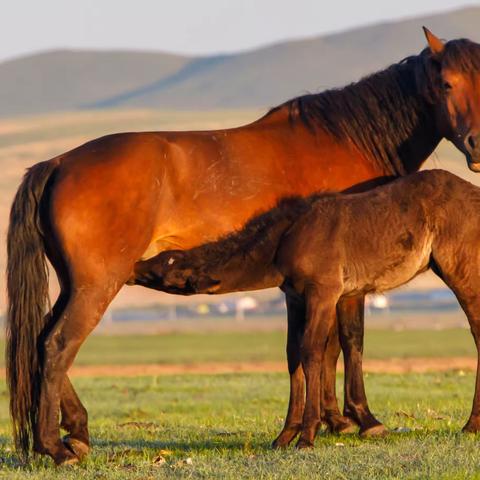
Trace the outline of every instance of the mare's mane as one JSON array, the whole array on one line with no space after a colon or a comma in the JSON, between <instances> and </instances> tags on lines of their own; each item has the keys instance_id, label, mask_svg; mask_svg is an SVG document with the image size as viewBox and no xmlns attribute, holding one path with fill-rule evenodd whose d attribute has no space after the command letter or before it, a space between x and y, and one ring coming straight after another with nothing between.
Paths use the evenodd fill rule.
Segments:
<instances>
[{"instance_id":1,"label":"mare's mane","mask_svg":"<svg viewBox=\"0 0 480 480\"><path fill-rule=\"evenodd\" d=\"M313 132L318 128L325 130L339 141L349 140L376 161L390 174L404 175L408 170L399 157L398 149L412 134L424 118L430 114L432 105L443 93L439 72L439 64L428 48L418 55L410 56L399 62L342 88L331 89L317 94L308 94L294 98L271 110L268 115L282 108L288 109L291 123L301 122ZM480 70L480 45L465 39L458 39L446 43L441 65L465 71Z\"/></svg>"}]
</instances>

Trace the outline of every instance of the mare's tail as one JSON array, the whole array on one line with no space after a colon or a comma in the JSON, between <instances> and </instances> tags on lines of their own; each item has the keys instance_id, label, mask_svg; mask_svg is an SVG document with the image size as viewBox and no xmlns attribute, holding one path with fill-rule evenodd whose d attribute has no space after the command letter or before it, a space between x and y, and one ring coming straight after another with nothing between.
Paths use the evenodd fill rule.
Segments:
<instances>
[{"instance_id":1,"label":"mare's tail","mask_svg":"<svg viewBox=\"0 0 480 480\"><path fill-rule=\"evenodd\" d=\"M7 382L10 394L10 413L12 418L15 446L26 459L32 447L35 428L37 423L40 391L41 360L38 341L46 322L46 315L48 303L48 274L42 230L40 222L40 202L47 183L57 165L54 161L38 163L28 170L16 194L11 210L7 241L8 260L7 265L7 288L8 300L6 342L6 366Z\"/></svg>"}]
</instances>

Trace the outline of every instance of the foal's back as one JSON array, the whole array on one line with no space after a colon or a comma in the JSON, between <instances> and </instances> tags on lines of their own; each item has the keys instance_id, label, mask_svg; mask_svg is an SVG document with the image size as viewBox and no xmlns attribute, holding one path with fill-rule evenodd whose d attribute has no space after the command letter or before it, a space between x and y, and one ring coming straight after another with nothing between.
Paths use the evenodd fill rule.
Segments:
<instances>
[{"instance_id":1,"label":"foal's back","mask_svg":"<svg viewBox=\"0 0 480 480\"><path fill-rule=\"evenodd\" d=\"M391 289L407 282L418 274L429 268L436 253L447 263L450 256L454 262L460 251L464 251L468 242L472 247L475 236L479 237L480 231L477 212L480 207L480 189L448 172L441 170L430 170L407 176L389 184L361 194L337 196L318 200L309 211L296 222L281 244L278 257L279 267L286 276L291 277L298 291L302 291L307 283L313 281L332 288L336 285L346 295Z\"/></svg>"}]
</instances>

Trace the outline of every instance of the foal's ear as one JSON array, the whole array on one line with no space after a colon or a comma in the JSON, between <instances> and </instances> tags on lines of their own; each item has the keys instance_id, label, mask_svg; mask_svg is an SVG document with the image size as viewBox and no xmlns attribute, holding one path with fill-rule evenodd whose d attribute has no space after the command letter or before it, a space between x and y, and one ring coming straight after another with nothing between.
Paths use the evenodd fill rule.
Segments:
<instances>
[{"instance_id":1,"label":"foal's ear","mask_svg":"<svg viewBox=\"0 0 480 480\"><path fill-rule=\"evenodd\" d=\"M429 47L431 51L434 56L438 56L442 54L444 50L445 46L444 43L429 30L424 26L423 25L423 30L427 40Z\"/></svg>"},{"instance_id":2,"label":"foal's ear","mask_svg":"<svg viewBox=\"0 0 480 480\"><path fill-rule=\"evenodd\" d=\"M186 256L185 252L181 250L173 250L169 251L165 251L160 254L161 256L162 254L162 260L163 264L169 268L175 268L179 262L185 258Z\"/></svg>"},{"instance_id":3,"label":"foal's ear","mask_svg":"<svg viewBox=\"0 0 480 480\"><path fill-rule=\"evenodd\" d=\"M210 277L206 275L201 275L193 282L192 282L196 292L201 293L212 293L219 289L221 284L220 280L215 280Z\"/></svg>"}]
</instances>

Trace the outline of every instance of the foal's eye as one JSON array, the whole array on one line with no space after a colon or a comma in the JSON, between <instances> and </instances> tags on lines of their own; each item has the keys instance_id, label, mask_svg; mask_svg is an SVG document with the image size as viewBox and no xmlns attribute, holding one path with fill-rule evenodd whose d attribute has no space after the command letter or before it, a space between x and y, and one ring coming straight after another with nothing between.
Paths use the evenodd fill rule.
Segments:
<instances>
[{"instance_id":1,"label":"foal's eye","mask_svg":"<svg viewBox=\"0 0 480 480\"><path fill-rule=\"evenodd\" d=\"M452 89L452 85L448 82L444 82L443 84L443 88L447 91Z\"/></svg>"}]
</instances>

